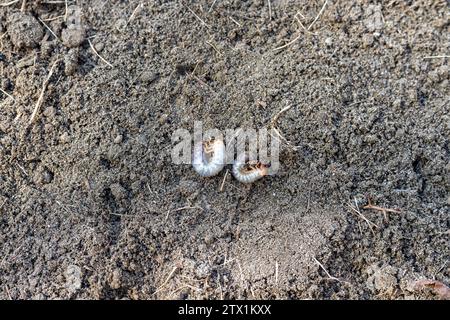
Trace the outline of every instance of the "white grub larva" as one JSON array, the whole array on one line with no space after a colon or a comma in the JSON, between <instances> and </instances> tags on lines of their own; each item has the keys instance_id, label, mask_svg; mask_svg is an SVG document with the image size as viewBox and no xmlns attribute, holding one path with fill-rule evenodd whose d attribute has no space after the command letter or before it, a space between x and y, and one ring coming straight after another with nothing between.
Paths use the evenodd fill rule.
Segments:
<instances>
[{"instance_id":1,"label":"white grub larva","mask_svg":"<svg viewBox=\"0 0 450 320\"><path fill-rule=\"evenodd\" d=\"M251 164L247 162L248 157L244 156L237 159L234 163L232 169L232 173L235 178L239 181L243 183L251 183L256 181L268 174L268 167L259 162L255 164Z\"/></svg>"},{"instance_id":2,"label":"white grub larva","mask_svg":"<svg viewBox=\"0 0 450 320\"><path fill-rule=\"evenodd\" d=\"M214 141L197 142L194 144L193 161L193 167L196 172L200 175L204 177L210 177L216 175L224 168L225 164L225 148L224 144L222 140L212 140Z\"/></svg>"}]
</instances>

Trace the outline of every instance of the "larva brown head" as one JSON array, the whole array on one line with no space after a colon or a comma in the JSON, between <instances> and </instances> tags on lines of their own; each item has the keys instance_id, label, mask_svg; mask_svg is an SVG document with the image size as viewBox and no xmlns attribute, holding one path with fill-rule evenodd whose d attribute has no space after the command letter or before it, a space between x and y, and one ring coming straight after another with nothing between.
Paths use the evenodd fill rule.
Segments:
<instances>
[{"instance_id":1,"label":"larva brown head","mask_svg":"<svg viewBox=\"0 0 450 320\"><path fill-rule=\"evenodd\" d=\"M261 176L265 176L268 175L268 167L265 165L260 163L257 168Z\"/></svg>"},{"instance_id":2,"label":"larva brown head","mask_svg":"<svg viewBox=\"0 0 450 320\"><path fill-rule=\"evenodd\" d=\"M214 152L215 148L220 146L223 142L222 140L210 139L209 140L205 140L203 143L203 147L206 153L210 154Z\"/></svg>"},{"instance_id":3,"label":"larva brown head","mask_svg":"<svg viewBox=\"0 0 450 320\"><path fill-rule=\"evenodd\" d=\"M212 154L214 151L214 141L204 141L203 144L203 150L208 154Z\"/></svg>"}]
</instances>

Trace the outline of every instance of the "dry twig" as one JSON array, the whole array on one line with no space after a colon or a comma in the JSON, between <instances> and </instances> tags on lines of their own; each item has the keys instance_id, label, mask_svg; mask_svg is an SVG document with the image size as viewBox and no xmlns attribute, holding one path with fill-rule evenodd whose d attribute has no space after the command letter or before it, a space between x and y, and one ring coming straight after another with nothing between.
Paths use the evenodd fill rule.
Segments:
<instances>
[{"instance_id":1,"label":"dry twig","mask_svg":"<svg viewBox=\"0 0 450 320\"><path fill-rule=\"evenodd\" d=\"M383 214L386 221L388 221L388 219L387 212L394 213L400 213L400 211L395 209L384 208L382 207L376 206L371 203L371 199L369 197L368 202L368 204L362 208L369 210L369 209L374 210L381 211Z\"/></svg>"},{"instance_id":2,"label":"dry twig","mask_svg":"<svg viewBox=\"0 0 450 320\"><path fill-rule=\"evenodd\" d=\"M185 206L183 207L172 210L169 209L166 214L165 219L166 220L168 219L170 212L178 212L184 210L193 209L197 209L202 210L204 209L198 206Z\"/></svg>"}]
</instances>

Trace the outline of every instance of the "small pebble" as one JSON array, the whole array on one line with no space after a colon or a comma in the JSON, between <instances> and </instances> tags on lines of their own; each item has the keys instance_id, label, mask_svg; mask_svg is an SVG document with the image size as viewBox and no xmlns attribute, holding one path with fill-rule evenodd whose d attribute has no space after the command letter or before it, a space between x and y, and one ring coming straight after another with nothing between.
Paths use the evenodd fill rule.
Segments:
<instances>
[{"instance_id":1,"label":"small pebble","mask_svg":"<svg viewBox=\"0 0 450 320\"><path fill-rule=\"evenodd\" d=\"M60 142L64 144L68 143L70 141L70 137L68 133L66 132L64 132L59 138Z\"/></svg>"},{"instance_id":2,"label":"small pebble","mask_svg":"<svg viewBox=\"0 0 450 320\"><path fill-rule=\"evenodd\" d=\"M53 173L48 170L49 169L44 168L36 171L33 178L34 182L39 185L43 184L47 184L52 182L53 178Z\"/></svg>"},{"instance_id":3,"label":"small pebble","mask_svg":"<svg viewBox=\"0 0 450 320\"><path fill-rule=\"evenodd\" d=\"M212 244L214 241L214 237L210 235L206 235L204 239L204 242L208 245Z\"/></svg>"},{"instance_id":4,"label":"small pebble","mask_svg":"<svg viewBox=\"0 0 450 320\"><path fill-rule=\"evenodd\" d=\"M30 55L23 58L17 62L16 67L21 69L22 68L32 66L35 62L35 57L34 55Z\"/></svg>"},{"instance_id":5,"label":"small pebble","mask_svg":"<svg viewBox=\"0 0 450 320\"><path fill-rule=\"evenodd\" d=\"M43 113L46 117L51 118L55 117L56 115L56 109L53 107L47 107L44 111Z\"/></svg>"},{"instance_id":6,"label":"small pebble","mask_svg":"<svg viewBox=\"0 0 450 320\"><path fill-rule=\"evenodd\" d=\"M363 47L365 47L366 48L372 46L374 42L374 36L372 34L368 33L367 33L362 36Z\"/></svg>"},{"instance_id":7,"label":"small pebble","mask_svg":"<svg viewBox=\"0 0 450 320\"><path fill-rule=\"evenodd\" d=\"M156 80L159 76L160 75L156 72L150 71L145 71L140 75L139 80L145 83L150 83Z\"/></svg>"},{"instance_id":8,"label":"small pebble","mask_svg":"<svg viewBox=\"0 0 450 320\"><path fill-rule=\"evenodd\" d=\"M95 48L97 52L101 52L104 48L104 43L102 42L98 42L94 44L94 48Z\"/></svg>"},{"instance_id":9,"label":"small pebble","mask_svg":"<svg viewBox=\"0 0 450 320\"><path fill-rule=\"evenodd\" d=\"M45 169L42 175L42 181L45 185L46 184L50 183L53 179L53 175L50 171L46 170Z\"/></svg>"},{"instance_id":10,"label":"small pebble","mask_svg":"<svg viewBox=\"0 0 450 320\"><path fill-rule=\"evenodd\" d=\"M122 273L121 269L117 268L112 273L111 281L110 285L112 289L118 289L121 287L122 277Z\"/></svg>"},{"instance_id":11,"label":"small pebble","mask_svg":"<svg viewBox=\"0 0 450 320\"><path fill-rule=\"evenodd\" d=\"M126 198L127 196L127 192L125 188L118 183L117 183L110 185L110 189L112 194L116 200L121 200Z\"/></svg>"},{"instance_id":12,"label":"small pebble","mask_svg":"<svg viewBox=\"0 0 450 320\"><path fill-rule=\"evenodd\" d=\"M162 124L166 123L168 118L168 114L164 114L160 116L158 120L159 123Z\"/></svg>"},{"instance_id":13,"label":"small pebble","mask_svg":"<svg viewBox=\"0 0 450 320\"><path fill-rule=\"evenodd\" d=\"M114 139L114 143L116 144L120 144L123 140L123 136L121 135L117 135Z\"/></svg>"},{"instance_id":14,"label":"small pebble","mask_svg":"<svg viewBox=\"0 0 450 320\"><path fill-rule=\"evenodd\" d=\"M70 75L74 74L77 70L78 69L79 49L77 48L71 48L68 53L64 56L65 72L66 75Z\"/></svg>"},{"instance_id":15,"label":"small pebble","mask_svg":"<svg viewBox=\"0 0 450 320\"><path fill-rule=\"evenodd\" d=\"M66 270L65 274L66 280L66 288L67 288L69 292L73 293L80 289L82 284L82 271L80 267L76 265L69 265Z\"/></svg>"},{"instance_id":16,"label":"small pebble","mask_svg":"<svg viewBox=\"0 0 450 320\"><path fill-rule=\"evenodd\" d=\"M8 33L12 42L14 46L20 49L23 48L29 48L36 47L40 42L44 35L44 31L39 23L33 16L19 12L17 12L11 15L8 27Z\"/></svg>"},{"instance_id":17,"label":"small pebble","mask_svg":"<svg viewBox=\"0 0 450 320\"><path fill-rule=\"evenodd\" d=\"M85 30L82 26L70 25L69 27L63 30L61 35L61 39L63 43L66 47L71 48L77 47L81 45L85 39L86 35L86 31Z\"/></svg>"},{"instance_id":18,"label":"small pebble","mask_svg":"<svg viewBox=\"0 0 450 320\"><path fill-rule=\"evenodd\" d=\"M43 58L47 58L51 57L51 55L53 51L54 47L54 43L51 41L42 41L40 49L41 49L41 57Z\"/></svg>"},{"instance_id":19,"label":"small pebble","mask_svg":"<svg viewBox=\"0 0 450 320\"><path fill-rule=\"evenodd\" d=\"M86 30L83 25L82 20L82 8L76 5L72 5L67 8L67 25L66 29L63 29L61 33L61 39L63 43L66 47L73 48L80 46L84 41L86 37Z\"/></svg>"}]
</instances>

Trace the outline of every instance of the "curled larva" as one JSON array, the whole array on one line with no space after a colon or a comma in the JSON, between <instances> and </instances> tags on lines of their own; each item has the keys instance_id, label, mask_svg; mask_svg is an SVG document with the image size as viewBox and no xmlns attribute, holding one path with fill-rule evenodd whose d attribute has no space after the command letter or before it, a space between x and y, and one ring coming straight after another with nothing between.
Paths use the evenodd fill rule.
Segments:
<instances>
[{"instance_id":1,"label":"curled larva","mask_svg":"<svg viewBox=\"0 0 450 320\"><path fill-rule=\"evenodd\" d=\"M225 148L224 144L222 140L212 140L214 141L198 142L194 145L193 160L193 167L196 172L200 175L204 177L209 177L213 176L217 174L224 168L225 164Z\"/></svg>"},{"instance_id":2,"label":"curled larva","mask_svg":"<svg viewBox=\"0 0 450 320\"><path fill-rule=\"evenodd\" d=\"M245 156L237 159L234 163L232 169L232 173L235 178L239 181L243 183L251 183L256 181L268 174L268 167L258 162L257 164L253 165L247 163L247 157Z\"/></svg>"}]
</instances>

